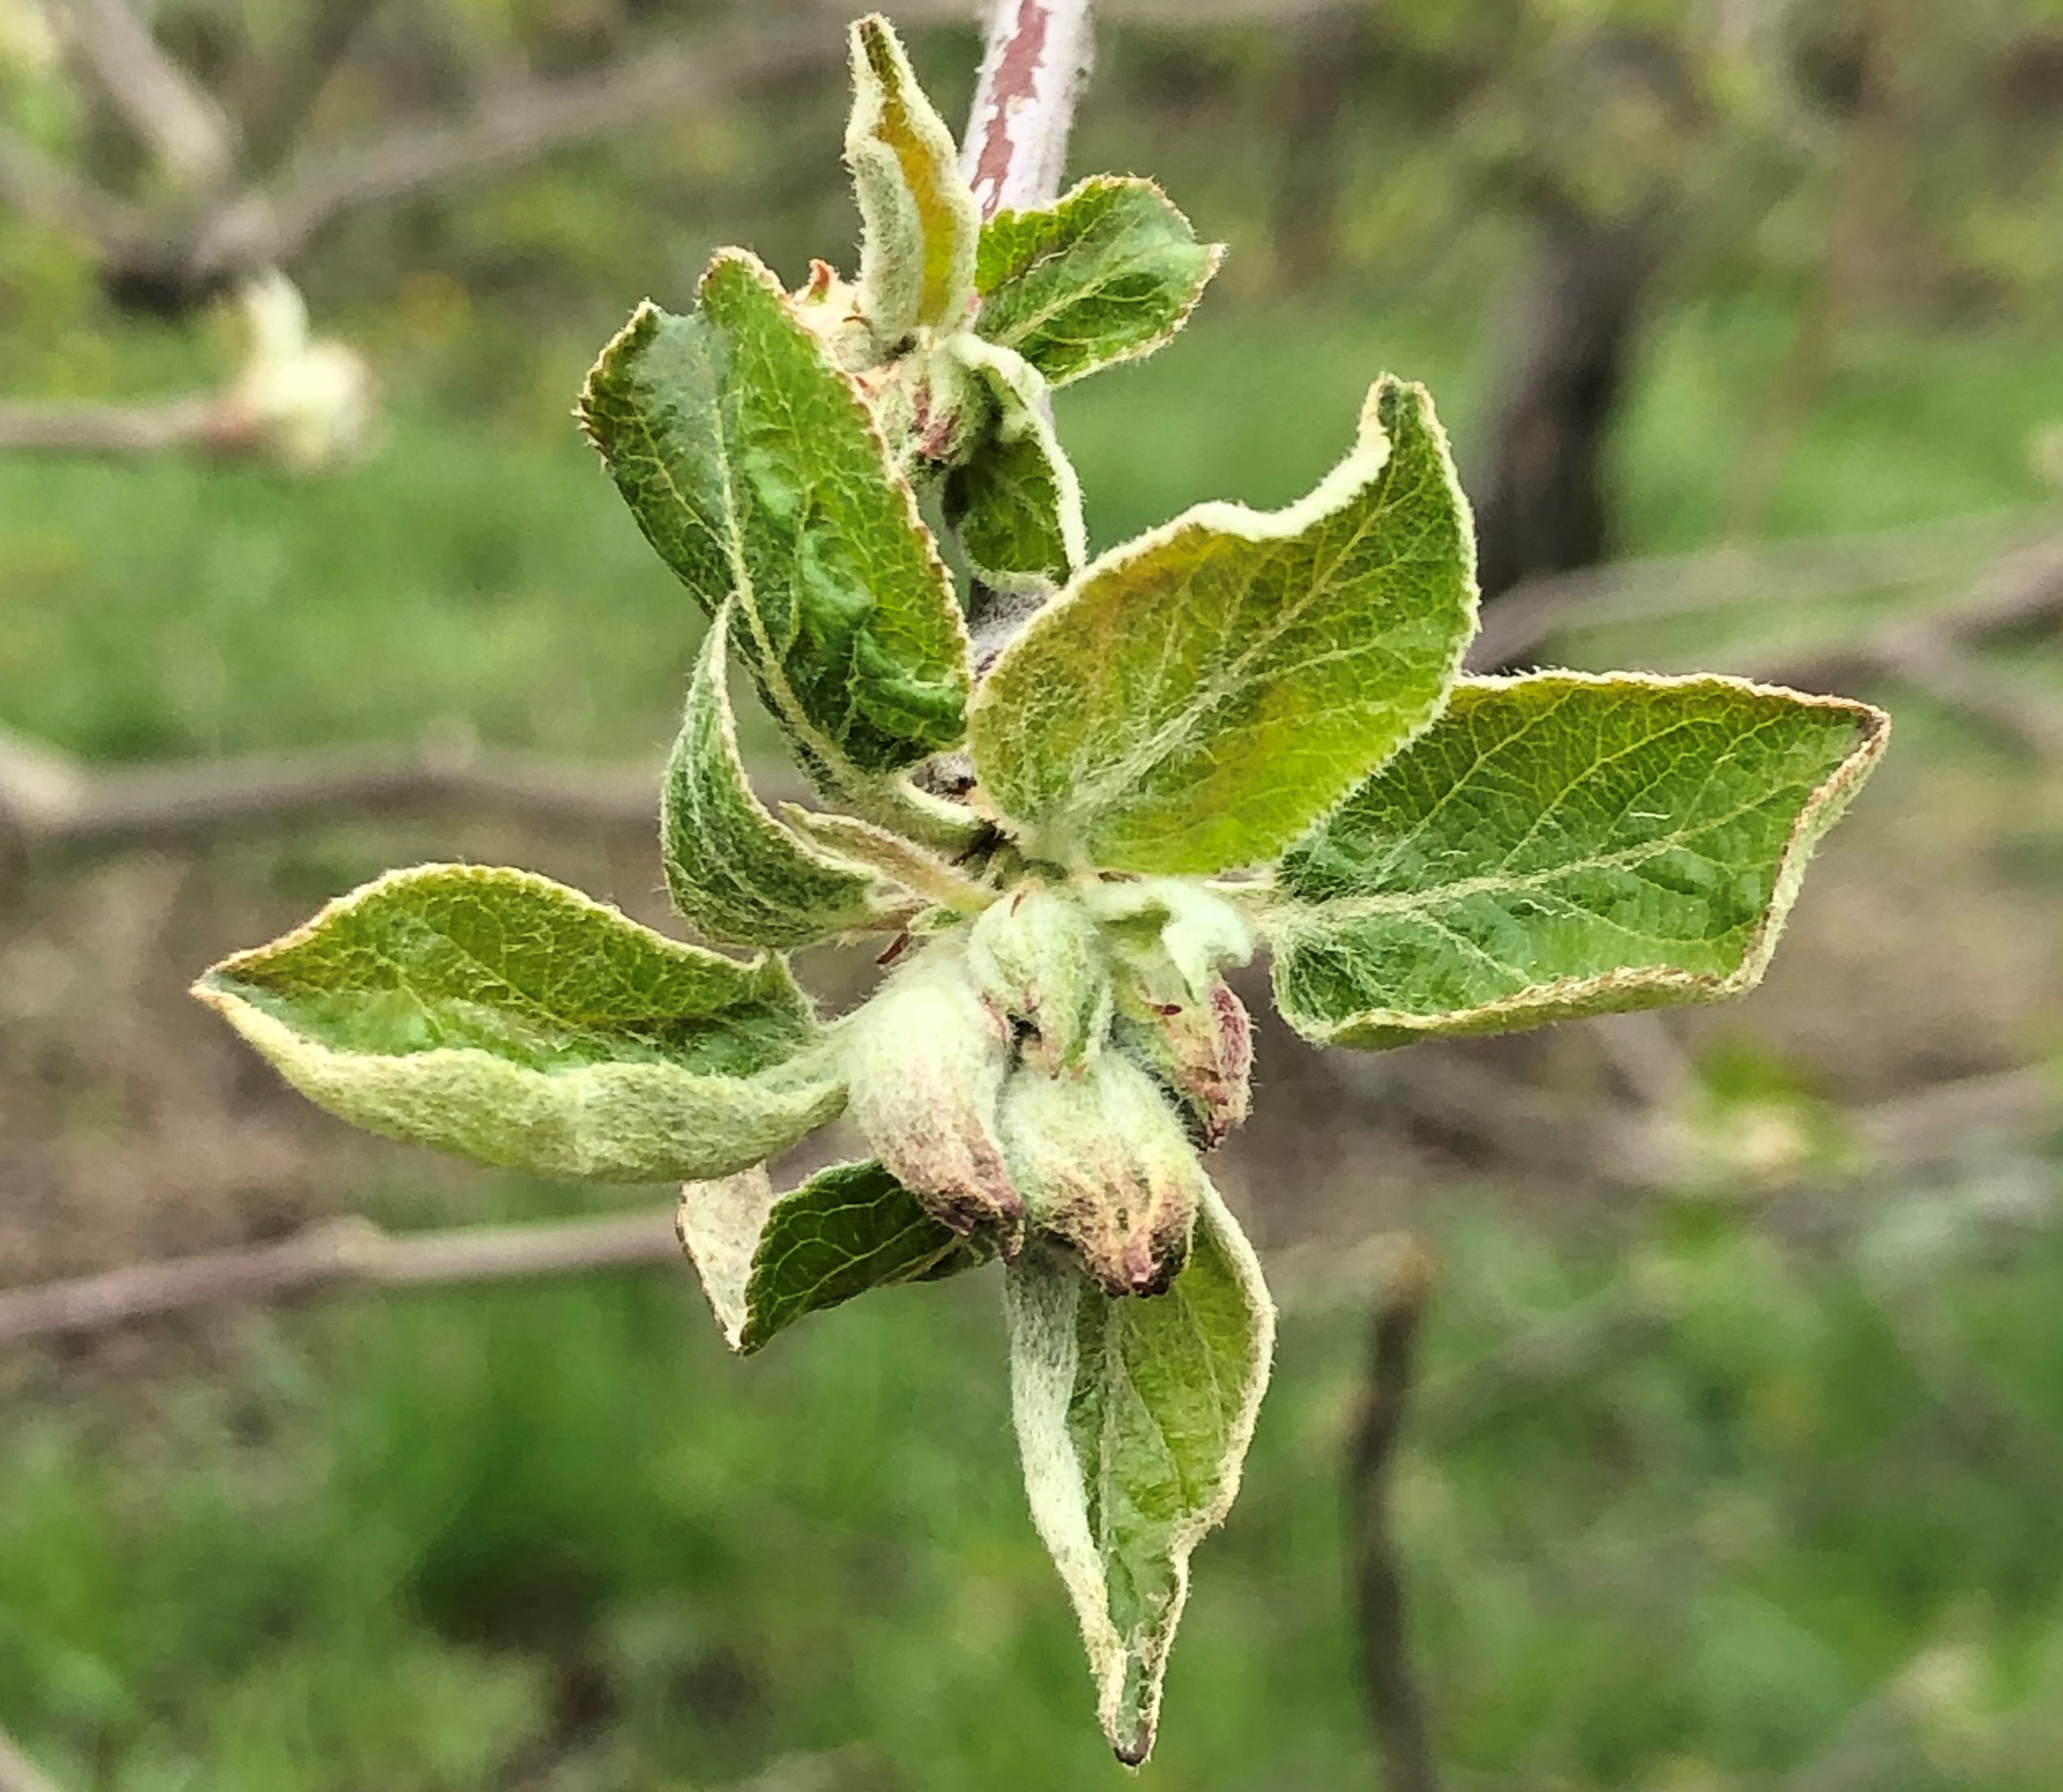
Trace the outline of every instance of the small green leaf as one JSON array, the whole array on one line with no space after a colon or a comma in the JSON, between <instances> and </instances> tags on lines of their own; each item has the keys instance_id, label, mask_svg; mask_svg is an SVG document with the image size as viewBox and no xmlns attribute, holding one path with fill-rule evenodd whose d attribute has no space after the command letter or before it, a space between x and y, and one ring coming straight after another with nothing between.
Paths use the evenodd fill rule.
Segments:
<instances>
[{"instance_id":1,"label":"small green leaf","mask_svg":"<svg viewBox=\"0 0 2063 1792\"><path fill-rule=\"evenodd\" d=\"M776 1197L763 1166L714 1181L688 1183L683 1189L676 1225L684 1248L697 1269L730 1348L742 1354L753 1354L795 1321L877 1287L942 1277L986 1262L993 1253L960 1237L928 1214L917 1199L876 1161L827 1168L790 1193Z\"/></svg>"},{"instance_id":2,"label":"small green leaf","mask_svg":"<svg viewBox=\"0 0 2063 1792\"><path fill-rule=\"evenodd\" d=\"M842 933L905 921L923 905L867 871L819 851L769 816L753 791L738 747L727 686L728 640L735 600L727 600L710 628L690 682L682 728L666 770L661 808L662 857L668 888L678 910L705 937L720 942L783 948L806 945Z\"/></svg>"},{"instance_id":3,"label":"small green leaf","mask_svg":"<svg viewBox=\"0 0 2063 1792\"><path fill-rule=\"evenodd\" d=\"M893 28L880 15L869 15L850 28L854 96L844 147L863 219L860 287L861 309L872 326L878 352L889 355L919 326L957 328L972 305L980 218L971 189L961 173L953 136L921 88Z\"/></svg>"},{"instance_id":4,"label":"small green leaf","mask_svg":"<svg viewBox=\"0 0 2063 1792\"><path fill-rule=\"evenodd\" d=\"M1307 499L1278 514L1209 503L1096 561L1007 647L979 688L968 718L970 743L986 800L1018 827L1028 853L1070 865L1199 874L1271 859L1439 712L1474 626L1476 598L1469 517L1432 404L1421 388L1385 377L1369 393L1357 447Z\"/></svg>"},{"instance_id":5,"label":"small green leaf","mask_svg":"<svg viewBox=\"0 0 2063 1792\"><path fill-rule=\"evenodd\" d=\"M1429 1034L1497 1032L1584 1014L1717 999L1751 988L1765 970L1813 848L1882 755L1889 719L1869 705L1708 676L1681 678L1549 673L1513 679L1464 679L1441 718L1285 858L1278 874L1279 904L1265 911L1279 1005L1294 1027L1318 1040L1379 1049Z\"/></svg>"},{"instance_id":6,"label":"small green leaf","mask_svg":"<svg viewBox=\"0 0 2063 1792\"><path fill-rule=\"evenodd\" d=\"M984 583L1000 591L1024 592L1058 587L1078 571L1087 551L1080 490L1074 469L1058 444L1044 400L1044 382L1022 357L964 332L947 346L974 374L993 413L967 457L946 476L942 500L971 571Z\"/></svg>"},{"instance_id":7,"label":"small green leaf","mask_svg":"<svg viewBox=\"0 0 2063 1792\"><path fill-rule=\"evenodd\" d=\"M664 938L577 892L524 872L433 865L389 874L332 904L300 931L213 967L195 989L312 1102L369 1130L547 1174L616 1181L674 1180L725 1175L787 1147L842 1110L845 1092L806 1003L777 958L740 962Z\"/></svg>"},{"instance_id":8,"label":"small green leaf","mask_svg":"<svg viewBox=\"0 0 2063 1792\"><path fill-rule=\"evenodd\" d=\"M947 573L858 387L803 324L767 270L742 250L720 253L703 280L699 313L684 319L645 304L604 351L583 392L581 416L646 537L710 616L735 597L732 643L813 779L830 797L943 840L963 842L974 831L973 818L890 775L960 740L968 678L967 634Z\"/></svg>"},{"instance_id":9,"label":"small green leaf","mask_svg":"<svg viewBox=\"0 0 2063 1792\"><path fill-rule=\"evenodd\" d=\"M1150 180L1101 175L1083 181L1051 208L997 214L982 230L975 281L982 300L975 327L988 339L1019 352L1056 386L1104 366L1151 353L1178 331L1217 268L1223 248L1198 243L1189 222Z\"/></svg>"},{"instance_id":10,"label":"small green leaf","mask_svg":"<svg viewBox=\"0 0 2063 1792\"><path fill-rule=\"evenodd\" d=\"M1275 1315L1250 1246L1207 1182L1188 1264L1165 1296L1108 1297L1057 1258L1029 1251L1005 1275L1015 1421L1033 1517L1074 1603L1098 1691L1099 1716L1114 1751L1130 1765L1144 1761L1152 1746L1167 1655L1188 1591L1189 1555L1231 1507L1270 1369Z\"/></svg>"}]
</instances>

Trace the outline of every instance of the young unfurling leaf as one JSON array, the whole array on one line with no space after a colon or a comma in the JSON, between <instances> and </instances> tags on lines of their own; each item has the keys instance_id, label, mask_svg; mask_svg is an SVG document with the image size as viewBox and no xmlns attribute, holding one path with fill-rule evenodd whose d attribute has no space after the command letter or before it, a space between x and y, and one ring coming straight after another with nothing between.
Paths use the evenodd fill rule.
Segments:
<instances>
[{"instance_id":1,"label":"young unfurling leaf","mask_svg":"<svg viewBox=\"0 0 2063 1792\"><path fill-rule=\"evenodd\" d=\"M1469 518L1432 405L1421 388L1386 378L1370 392L1356 448L1309 497L1286 511L1263 515L1233 504L1207 504L1096 561L1027 627L987 674L969 713L970 744L984 795L1036 855L1066 865L1203 874L1272 858L1439 712L1474 625L1476 595Z\"/></svg>"},{"instance_id":2,"label":"young unfurling leaf","mask_svg":"<svg viewBox=\"0 0 2063 1792\"><path fill-rule=\"evenodd\" d=\"M960 739L968 676L966 632L943 564L861 394L762 266L741 251L719 255L703 280L700 309L684 319L646 304L601 355L583 393L582 416L646 535L710 616L733 597L738 606L730 639L810 776L831 797L917 831L960 841L972 831L965 815L924 799L892 774Z\"/></svg>"},{"instance_id":3,"label":"young unfurling leaf","mask_svg":"<svg viewBox=\"0 0 2063 1792\"><path fill-rule=\"evenodd\" d=\"M1166 1294L1152 1300L1110 1297L1052 1256L1029 1253L1005 1276L1015 1422L1033 1517L1074 1602L1089 1658L1104 1733L1121 1760L1137 1765L1151 1752L1167 1655L1187 1598L1190 1554L1231 1508L1270 1369L1275 1315L1250 1245L1206 1182L1188 1264Z\"/></svg>"},{"instance_id":4,"label":"young unfurling leaf","mask_svg":"<svg viewBox=\"0 0 2063 1792\"><path fill-rule=\"evenodd\" d=\"M1223 249L1198 243L1188 220L1147 179L1100 176L1083 181L1050 208L997 214L982 230L976 278L981 301L975 328L989 340L1019 352L1052 385L1060 385L1109 364L1150 354L1175 334L1215 271Z\"/></svg>"},{"instance_id":5,"label":"young unfurling leaf","mask_svg":"<svg viewBox=\"0 0 2063 1792\"><path fill-rule=\"evenodd\" d=\"M939 1223L878 1161L829 1167L789 1193L776 1196L764 1167L684 1186L676 1224L684 1247L695 1265L730 1348L749 1355L799 1319L878 1287L934 1279L981 1265L991 1254Z\"/></svg>"},{"instance_id":6,"label":"young unfurling leaf","mask_svg":"<svg viewBox=\"0 0 2063 1792\"><path fill-rule=\"evenodd\" d=\"M964 333L948 347L966 365L985 400L983 423L964 460L947 473L943 504L970 569L982 583L997 591L1021 592L1058 587L1079 569L1087 550L1080 491L1074 470L1059 445L1043 399L1044 382L1021 356Z\"/></svg>"},{"instance_id":7,"label":"young unfurling leaf","mask_svg":"<svg viewBox=\"0 0 2063 1792\"><path fill-rule=\"evenodd\" d=\"M852 27L851 49L854 97L844 147L863 219L859 301L880 355L890 354L919 327L957 328L972 305L980 219L972 192L960 172L953 138L915 80L900 42L884 18L871 14Z\"/></svg>"},{"instance_id":8,"label":"young unfurling leaf","mask_svg":"<svg viewBox=\"0 0 2063 1792\"><path fill-rule=\"evenodd\" d=\"M924 904L863 866L844 862L816 849L769 815L752 789L738 748L726 683L730 633L736 621L736 602L727 599L711 625L691 679L682 727L669 763L661 797L662 862L669 892L681 913L707 939L734 943L790 949L913 915Z\"/></svg>"},{"instance_id":9,"label":"young unfurling leaf","mask_svg":"<svg viewBox=\"0 0 2063 1792\"><path fill-rule=\"evenodd\" d=\"M1579 1014L1723 998L1761 980L1815 841L1836 819L1883 750L1887 720L1869 705L1714 678L1554 674L1463 682L1442 717L1285 858L1269 922L1278 1004L1297 1030L1324 1041L1380 1048L1429 1034L1501 1031Z\"/></svg>"},{"instance_id":10,"label":"young unfurling leaf","mask_svg":"<svg viewBox=\"0 0 2063 1792\"><path fill-rule=\"evenodd\" d=\"M842 1110L845 1091L807 1004L778 959L743 963L664 938L576 892L525 872L435 865L390 874L333 904L300 931L213 967L195 989L316 1104L371 1131L546 1174L618 1181L669 1181L726 1175L784 1148Z\"/></svg>"}]
</instances>

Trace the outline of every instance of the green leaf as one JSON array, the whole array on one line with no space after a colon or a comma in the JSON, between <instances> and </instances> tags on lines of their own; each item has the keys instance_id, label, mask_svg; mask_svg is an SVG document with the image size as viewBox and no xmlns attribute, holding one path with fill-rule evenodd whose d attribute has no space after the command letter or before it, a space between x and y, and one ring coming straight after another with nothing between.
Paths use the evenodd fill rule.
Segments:
<instances>
[{"instance_id":1,"label":"green leaf","mask_svg":"<svg viewBox=\"0 0 2063 1792\"><path fill-rule=\"evenodd\" d=\"M645 304L604 351L582 393L581 416L646 537L710 616L735 598L732 644L817 786L851 806L956 843L971 836L974 821L954 805L922 797L892 774L959 741L968 680L967 633L944 568L859 389L808 330L766 269L741 250L720 253L703 280L699 313L684 319Z\"/></svg>"},{"instance_id":2,"label":"green leaf","mask_svg":"<svg viewBox=\"0 0 2063 1792\"><path fill-rule=\"evenodd\" d=\"M668 888L678 910L705 937L720 942L783 948L807 945L844 932L902 924L924 905L865 870L819 851L769 815L752 790L738 745L727 688L728 637L733 605L728 600L709 630L691 678L682 728L666 769L661 807L662 858Z\"/></svg>"},{"instance_id":3,"label":"green leaf","mask_svg":"<svg viewBox=\"0 0 2063 1792\"><path fill-rule=\"evenodd\" d=\"M205 974L195 990L317 1105L372 1131L551 1175L620 1181L674 1180L725 1175L787 1147L843 1109L845 1091L805 1000L777 958L742 963L662 937L583 895L525 872L431 865L389 874L332 904L305 927L271 944L227 959Z\"/></svg>"},{"instance_id":4,"label":"green leaf","mask_svg":"<svg viewBox=\"0 0 2063 1792\"><path fill-rule=\"evenodd\" d=\"M997 891L973 880L959 869L900 835L846 815L811 811L783 802L781 812L794 829L843 860L872 867L894 882L945 909L967 915L979 912L997 899Z\"/></svg>"},{"instance_id":5,"label":"green leaf","mask_svg":"<svg viewBox=\"0 0 2063 1792\"><path fill-rule=\"evenodd\" d=\"M860 288L861 309L872 326L878 352L889 355L919 326L957 328L973 303L979 215L971 189L961 173L953 136L921 90L893 28L880 15L869 15L850 27L854 97L844 147L863 220Z\"/></svg>"},{"instance_id":6,"label":"green leaf","mask_svg":"<svg viewBox=\"0 0 2063 1792\"><path fill-rule=\"evenodd\" d=\"M688 1183L683 1189L676 1225L684 1248L696 1267L730 1349L749 1355L802 1317L881 1286L940 1278L987 1262L993 1253L960 1237L928 1214L917 1198L876 1161L832 1166L777 1199L763 1166L718 1180Z\"/></svg>"},{"instance_id":7,"label":"green leaf","mask_svg":"<svg viewBox=\"0 0 2063 1792\"><path fill-rule=\"evenodd\" d=\"M1270 1370L1275 1314L1249 1244L1206 1182L1189 1262L1165 1295L1109 1298L1056 1258L1028 1251L1005 1275L1015 1421L1033 1517L1074 1601L1098 1692L1099 1716L1114 1751L1129 1765L1143 1762L1152 1747L1168 1651L1187 1596L1189 1558L1196 1544L1222 1521L1233 1503Z\"/></svg>"},{"instance_id":8,"label":"green leaf","mask_svg":"<svg viewBox=\"0 0 2063 1792\"><path fill-rule=\"evenodd\" d=\"M967 460L947 474L942 499L971 571L992 589L1013 593L1040 591L1064 583L1080 567L1087 551L1080 490L1074 469L1058 444L1044 399L1044 382L1022 357L964 332L947 346L974 374L993 413Z\"/></svg>"},{"instance_id":9,"label":"green leaf","mask_svg":"<svg viewBox=\"0 0 2063 1792\"><path fill-rule=\"evenodd\" d=\"M1055 386L1103 367L1151 353L1179 330L1219 264L1222 246L1199 244L1189 223L1154 183L1142 179L1101 176L1084 180L1051 208L997 214L982 229L975 280L982 300L974 327L989 340L1019 352Z\"/></svg>"},{"instance_id":10,"label":"green leaf","mask_svg":"<svg viewBox=\"0 0 2063 1792\"><path fill-rule=\"evenodd\" d=\"M1275 905L1266 911L1279 1006L1294 1027L1318 1040L1379 1049L1428 1034L1497 1032L1577 1015L1716 999L1751 988L1764 972L1814 847L1882 755L1889 719L1869 705L1708 676L1684 678L1548 673L1512 679L1464 679L1442 717L1283 859Z\"/></svg>"},{"instance_id":11,"label":"green leaf","mask_svg":"<svg viewBox=\"0 0 2063 1792\"><path fill-rule=\"evenodd\" d=\"M1271 859L1439 712L1474 625L1476 599L1470 521L1431 402L1421 388L1385 377L1370 392L1356 449L1303 501L1278 514L1209 503L1096 561L1006 648L978 690L969 717L970 745L986 799L1017 827L1028 853L1071 865L1198 874Z\"/></svg>"}]
</instances>

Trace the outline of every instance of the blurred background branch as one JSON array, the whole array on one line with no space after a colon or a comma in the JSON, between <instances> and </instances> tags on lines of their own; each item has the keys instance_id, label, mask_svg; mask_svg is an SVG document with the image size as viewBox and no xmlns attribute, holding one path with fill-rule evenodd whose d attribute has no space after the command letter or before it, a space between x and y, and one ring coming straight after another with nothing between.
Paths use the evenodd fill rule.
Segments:
<instances>
[{"instance_id":1,"label":"blurred background branch","mask_svg":"<svg viewBox=\"0 0 2063 1792\"><path fill-rule=\"evenodd\" d=\"M1406 1240L1376 1310L1372 1333L1368 1376L1348 1453L1344 1505L1365 1702L1382 1766L1382 1792L1439 1792L1440 1781L1424 1691L1414 1659L1402 1564L1393 1527L1394 1460L1410 1401L1419 1331L1436 1270L1430 1255L1416 1239Z\"/></svg>"},{"instance_id":2,"label":"blurred background branch","mask_svg":"<svg viewBox=\"0 0 2063 1792\"><path fill-rule=\"evenodd\" d=\"M264 1300L336 1285L398 1288L591 1273L598 1270L682 1261L671 1208L554 1224L470 1228L396 1238L363 1219L332 1220L271 1245L164 1262L35 1288L0 1291L0 1343L93 1332L191 1308Z\"/></svg>"}]
</instances>

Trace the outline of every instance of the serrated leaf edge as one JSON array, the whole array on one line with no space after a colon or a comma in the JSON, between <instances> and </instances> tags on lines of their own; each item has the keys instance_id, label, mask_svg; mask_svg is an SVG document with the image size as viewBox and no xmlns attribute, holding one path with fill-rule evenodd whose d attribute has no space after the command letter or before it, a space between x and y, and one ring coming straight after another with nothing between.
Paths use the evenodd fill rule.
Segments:
<instances>
[{"instance_id":1,"label":"serrated leaf edge","mask_svg":"<svg viewBox=\"0 0 2063 1792\"><path fill-rule=\"evenodd\" d=\"M1394 444L1378 416L1384 393L1396 389L1411 398L1435 449L1456 513L1463 553L1464 614L1439 693L1395 744L1305 829L1319 827L1364 782L1404 751L1438 719L1447 705L1478 627L1479 605L1472 511L1461 484L1449 442L1425 385L1385 372L1372 385L1363 403L1354 446L1310 492L1284 507L1265 512L1234 500L1208 500L1096 557L1034 615L977 682L967 709L967 746L981 782L980 800L1001 824L1043 855L1067 860L1069 844L1039 840L1037 820L1012 816L997 800L982 761L980 722L995 706L994 693L1005 669L1050 630L1063 626L1070 605L1100 578L1165 547L1189 531L1214 532L1258 543L1289 540L1352 502L1387 466ZM1151 764L1164 741L1158 735L1142 751Z\"/></svg>"},{"instance_id":2,"label":"serrated leaf edge","mask_svg":"<svg viewBox=\"0 0 2063 1792\"><path fill-rule=\"evenodd\" d=\"M1295 1032L1317 1043L1352 1045L1365 1038L1375 1049L1405 1044L1417 1038L1500 1030L1532 1014L1539 1025L1581 1012L1596 1001L1633 992L1654 992L1658 1002L1710 1003L1745 994L1762 981L1818 841L1839 817L1885 751L1891 728L1889 713L1861 700L1714 674L1591 673L1548 669L1516 675L1471 676L1463 682L1474 688L1507 689L1545 682L1670 689L1715 685L1849 714L1863 730L1858 743L1801 809L1786 837L1769 897L1738 968L1723 975L1658 967L1627 968L1593 978L1564 978L1493 1002L1438 1017L1376 1009L1332 1025L1312 1021L1282 1002L1280 982L1272 980L1279 1011ZM1300 915L1321 916L1326 906L1268 894L1257 897L1258 923L1271 943L1293 944Z\"/></svg>"},{"instance_id":3,"label":"serrated leaf edge","mask_svg":"<svg viewBox=\"0 0 2063 1792\"><path fill-rule=\"evenodd\" d=\"M189 992L206 1003L217 992L210 980L227 979L290 948L309 942L328 926L374 900L419 883L474 882L488 888L514 883L559 898L607 922L643 936L647 945L669 957L744 972L755 980L749 992L755 998L772 995L791 998L804 1015L814 1020L811 1003L779 955L763 950L745 960L659 933L628 916L618 908L542 874L521 869L448 862L434 862L389 871L325 904L311 918L270 942L231 955L207 969Z\"/></svg>"}]
</instances>

